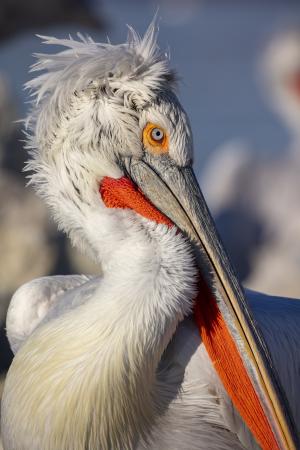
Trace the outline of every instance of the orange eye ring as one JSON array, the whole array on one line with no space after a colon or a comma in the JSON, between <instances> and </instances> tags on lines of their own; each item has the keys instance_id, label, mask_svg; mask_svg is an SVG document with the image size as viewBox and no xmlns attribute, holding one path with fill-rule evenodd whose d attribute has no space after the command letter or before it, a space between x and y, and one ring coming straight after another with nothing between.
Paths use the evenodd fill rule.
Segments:
<instances>
[{"instance_id":1,"label":"orange eye ring","mask_svg":"<svg viewBox=\"0 0 300 450\"><path fill-rule=\"evenodd\" d=\"M143 143L144 147L152 153L156 154L167 153L168 151L169 143L168 137L166 132L163 128L156 124L152 123L147 123L143 131Z\"/></svg>"}]
</instances>

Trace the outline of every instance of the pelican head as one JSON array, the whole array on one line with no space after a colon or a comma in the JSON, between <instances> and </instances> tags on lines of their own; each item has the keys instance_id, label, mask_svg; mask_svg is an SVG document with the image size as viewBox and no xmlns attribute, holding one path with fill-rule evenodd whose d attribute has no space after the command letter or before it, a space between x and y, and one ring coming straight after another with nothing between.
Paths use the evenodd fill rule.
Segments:
<instances>
[{"instance_id":1,"label":"pelican head","mask_svg":"<svg viewBox=\"0 0 300 450\"><path fill-rule=\"evenodd\" d=\"M192 168L193 143L188 119L176 96L176 77L170 68L168 58L157 47L155 25L151 25L142 40L131 28L128 41L123 45L98 44L90 39L70 40L46 39L47 44L63 45L67 49L55 55L39 55L33 70L44 72L28 84L34 95L33 111L28 121L31 159L27 167L32 173L31 182L49 205L59 225L70 237L75 245L88 252L103 268L103 279L92 295L88 290L81 306L50 320L34 332L16 355L6 383L2 412L7 450L21 450L14 438L16 430L23 429L24 450L46 449L44 435L49 434L48 450L135 448L136 442L147 437L155 421L156 389L156 372L158 365L180 322L193 308L204 345L226 390L257 441L266 449L286 448L292 441L289 420L266 348L253 320L243 293L221 244ZM19 412L29 401L36 418L25 425ZM35 443L34 448L30 437L37 436ZM76 305L76 297L69 301ZM37 376L41 384L36 388Z\"/></svg>"},{"instance_id":2,"label":"pelican head","mask_svg":"<svg viewBox=\"0 0 300 450\"><path fill-rule=\"evenodd\" d=\"M90 39L81 38L81 41L48 39L45 43L65 45L68 49L57 55L39 55L39 61L33 69L47 72L27 84L34 90L36 98L34 113L28 121L33 131L30 143L32 158L27 167L35 172L31 181L50 206L61 228L68 233L75 245L90 250L90 254L99 262L105 263L106 257L96 244L97 220L105 216L105 206L99 194L99 187L104 177L119 178L126 174L129 160L136 161L143 160L146 156L155 160L167 161L175 167L184 167L190 164L192 159L192 137L188 119L175 94L176 76L169 66L168 58L159 51L156 43L155 30L152 25L142 40L131 29L128 41L123 45L97 44Z\"/></svg>"}]
</instances>

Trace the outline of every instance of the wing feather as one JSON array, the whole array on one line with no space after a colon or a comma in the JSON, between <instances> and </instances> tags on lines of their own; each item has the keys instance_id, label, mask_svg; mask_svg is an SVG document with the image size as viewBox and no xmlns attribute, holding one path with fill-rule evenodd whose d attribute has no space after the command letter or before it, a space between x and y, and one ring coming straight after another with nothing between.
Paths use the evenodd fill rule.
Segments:
<instances>
[{"instance_id":1,"label":"wing feather","mask_svg":"<svg viewBox=\"0 0 300 450\"><path fill-rule=\"evenodd\" d=\"M12 298L8 309L6 322L7 336L12 350L15 354L24 342L38 326L41 322L45 320L50 310L54 309L64 296L66 292L79 287L86 283L93 278L92 276L80 275L70 275L66 276L55 276L38 278L21 286L15 293Z\"/></svg>"}]
</instances>

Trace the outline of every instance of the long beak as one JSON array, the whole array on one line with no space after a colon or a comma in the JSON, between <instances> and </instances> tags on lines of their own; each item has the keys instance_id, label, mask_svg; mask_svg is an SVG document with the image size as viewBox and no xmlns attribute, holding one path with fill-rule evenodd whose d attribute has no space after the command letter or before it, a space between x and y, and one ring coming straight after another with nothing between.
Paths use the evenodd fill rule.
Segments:
<instances>
[{"instance_id":1,"label":"long beak","mask_svg":"<svg viewBox=\"0 0 300 450\"><path fill-rule=\"evenodd\" d=\"M300 449L292 417L276 372L264 340L255 322L242 289L221 242L194 173L191 167L180 168L167 157L156 157L146 154L142 160L126 158L125 167L131 178L155 207L168 217L190 238L194 245L201 275L209 292L207 298L212 296L215 303L214 307L221 319L210 325L206 319L200 321L200 331L202 339L226 389L235 405L256 439L263 449ZM215 344L218 334L218 326L222 330L218 340L227 339L225 349ZM204 313L206 305L204 298L198 305L198 316ZM254 392L254 403L248 401L251 388ZM259 424L259 407L264 417ZM233 352L237 353L233 359ZM243 379L242 372L246 374Z\"/></svg>"}]
</instances>

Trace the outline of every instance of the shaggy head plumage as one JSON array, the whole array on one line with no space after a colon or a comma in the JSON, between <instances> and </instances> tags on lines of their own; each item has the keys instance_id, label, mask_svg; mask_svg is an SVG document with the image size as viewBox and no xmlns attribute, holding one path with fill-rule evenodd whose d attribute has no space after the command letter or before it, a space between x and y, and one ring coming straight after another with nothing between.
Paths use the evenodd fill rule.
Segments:
<instances>
[{"instance_id":1,"label":"shaggy head plumage","mask_svg":"<svg viewBox=\"0 0 300 450\"><path fill-rule=\"evenodd\" d=\"M31 157L26 169L34 173L30 176L31 182L51 207L59 226L69 234L75 243L81 245L78 241L82 221L91 210L91 205L99 208L99 182L105 175L117 178L123 175L120 158L125 156L142 157L144 151L141 135L147 122L160 123L169 133L169 156L179 165L185 165L190 161L192 150L192 139L187 117L175 96L176 77L174 72L169 66L169 58L158 49L155 21L153 22L142 39L130 27L128 40L123 44L117 45L96 43L90 38L79 36L79 40L46 38L45 43L63 46L67 48L56 54L37 54L38 61L31 70L44 72L27 84L32 93L32 110L27 120L28 146Z\"/></svg>"}]
</instances>

